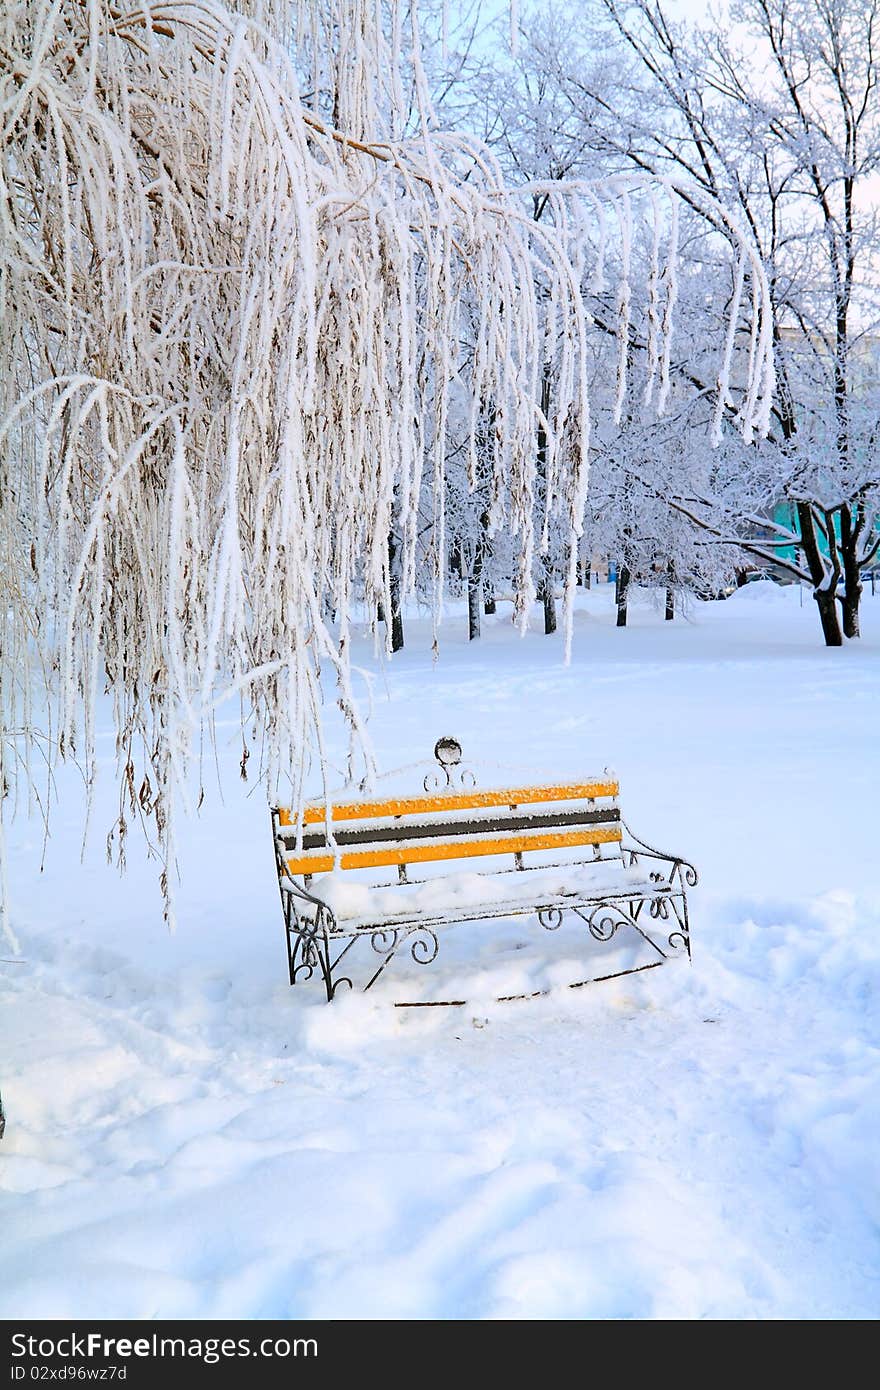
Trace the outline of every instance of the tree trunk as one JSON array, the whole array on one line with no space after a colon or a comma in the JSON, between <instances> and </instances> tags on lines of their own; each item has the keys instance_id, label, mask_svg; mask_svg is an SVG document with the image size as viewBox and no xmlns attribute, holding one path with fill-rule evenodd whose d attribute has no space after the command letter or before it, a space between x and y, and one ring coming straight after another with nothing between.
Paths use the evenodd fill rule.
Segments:
<instances>
[{"instance_id":1,"label":"tree trunk","mask_svg":"<svg viewBox=\"0 0 880 1390\"><path fill-rule=\"evenodd\" d=\"M817 602L824 639L827 646L841 646L843 641L836 605L836 598L828 591L821 591L813 593Z\"/></svg>"},{"instance_id":2,"label":"tree trunk","mask_svg":"<svg viewBox=\"0 0 880 1390\"><path fill-rule=\"evenodd\" d=\"M855 580L845 579L846 588L841 600L843 631L845 637L849 639L860 638L860 627L859 612L862 587L857 574Z\"/></svg>"},{"instance_id":3,"label":"tree trunk","mask_svg":"<svg viewBox=\"0 0 880 1390\"><path fill-rule=\"evenodd\" d=\"M544 555L540 559L541 570L538 588L538 597L543 602L545 636L555 633L557 625L555 599L553 584L553 572L548 556ZM542 480L546 480L547 436L543 423L539 423L537 435L539 473ZM548 416L550 405L550 380L549 369L546 365L542 377L540 403L541 414L544 419Z\"/></svg>"},{"instance_id":4,"label":"tree trunk","mask_svg":"<svg viewBox=\"0 0 880 1390\"><path fill-rule=\"evenodd\" d=\"M670 621L674 620L674 578L675 574L673 561L670 561L667 568L667 583L665 601L665 621Z\"/></svg>"},{"instance_id":5,"label":"tree trunk","mask_svg":"<svg viewBox=\"0 0 880 1390\"><path fill-rule=\"evenodd\" d=\"M548 564L545 558L542 562L542 576L539 584L538 595L543 604L545 635L552 635L557 629L557 619L552 567Z\"/></svg>"},{"instance_id":6,"label":"tree trunk","mask_svg":"<svg viewBox=\"0 0 880 1390\"><path fill-rule=\"evenodd\" d=\"M860 637L859 609L860 605L861 585L857 588L858 597L853 597L849 588L849 581L847 581L847 588L842 600L843 633L849 639Z\"/></svg>"},{"instance_id":7,"label":"tree trunk","mask_svg":"<svg viewBox=\"0 0 880 1390\"><path fill-rule=\"evenodd\" d=\"M842 646L843 637L839 620L835 592L834 574L829 585L816 533L816 525L810 503L798 502L796 506L802 546L814 585L813 596L817 603L824 640L827 646ZM828 541L830 546L834 545L833 527Z\"/></svg>"},{"instance_id":8,"label":"tree trunk","mask_svg":"<svg viewBox=\"0 0 880 1390\"><path fill-rule=\"evenodd\" d=\"M390 532L388 538L389 578L391 617L391 652L396 652L404 648L404 633L401 609L401 581L399 559L400 546L394 532Z\"/></svg>"},{"instance_id":9,"label":"tree trunk","mask_svg":"<svg viewBox=\"0 0 880 1390\"><path fill-rule=\"evenodd\" d=\"M815 517L810 503L799 501L795 505L802 550L813 584L813 595L817 605L825 644L830 647L842 647L843 640L834 592L838 568L836 562L830 586L817 538ZM796 437L796 424L794 398L784 369L779 375L778 388L782 410L782 428L784 440L789 441ZM775 348L779 347L780 339L777 317L773 315L773 339ZM834 546L834 531L830 527L829 550Z\"/></svg>"},{"instance_id":10,"label":"tree trunk","mask_svg":"<svg viewBox=\"0 0 880 1390\"><path fill-rule=\"evenodd\" d=\"M470 570L467 583L469 640L474 640L480 638L480 614L482 591L482 575L484 554L482 536L480 536L475 544L473 561Z\"/></svg>"},{"instance_id":11,"label":"tree trunk","mask_svg":"<svg viewBox=\"0 0 880 1390\"><path fill-rule=\"evenodd\" d=\"M468 618L469 640L474 640L479 638L481 634L480 622L481 594L481 583L471 575L468 580Z\"/></svg>"},{"instance_id":12,"label":"tree trunk","mask_svg":"<svg viewBox=\"0 0 880 1390\"><path fill-rule=\"evenodd\" d=\"M398 593L397 599L392 600L394 605L392 613L392 652L397 652L404 648L404 633L402 617L399 605L399 584L397 585Z\"/></svg>"},{"instance_id":13,"label":"tree trunk","mask_svg":"<svg viewBox=\"0 0 880 1390\"><path fill-rule=\"evenodd\" d=\"M496 612L496 602L494 592L488 584L484 586L484 611L486 615L494 615Z\"/></svg>"},{"instance_id":14,"label":"tree trunk","mask_svg":"<svg viewBox=\"0 0 880 1390\"><path fill-rule=\"evenodd\" d=\"M615 592L617 608L617 619L616 624L618 628L627 627L627 614L628 592L631 577L628 568L624 565L620 565L617 570Z\"/></svg>"},{"instance_id":15,"label":"tree trunk","mask_svg":"<svg viewBox=\"0 0 880 1390\"><path fill-rule=\"evenodd\" d=\"M481 600L484 593L483 574L486 556L491 554L491 544L489 534L490 513L486 504L480 516L480 530L475 546L473 563L468 579L469 640L473 640L480 637L480 614ZM495 613L495 602L491 590L486 588L485 613L490 614Z\"/></svg>"},{"instance_id":16,"label":"tree trunk","mask_svg":"<svg viewBox=\"0 0 880 1390\"><path fill-rule=\"evenodd\" d=\"M858 558L858 543L860 527L858 520L854 523L850 507L846 504L841 511L841 536L840 541L845 589L841 601L844 635L848 638L858 638L860 634L859 611L862 592L862 588Z\"/></svg>"}]
</instances>

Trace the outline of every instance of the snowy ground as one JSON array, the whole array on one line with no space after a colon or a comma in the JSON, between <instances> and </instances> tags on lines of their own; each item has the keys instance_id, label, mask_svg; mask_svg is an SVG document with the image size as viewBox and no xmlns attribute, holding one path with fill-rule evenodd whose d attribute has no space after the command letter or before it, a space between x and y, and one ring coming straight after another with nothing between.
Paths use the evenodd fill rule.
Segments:
<instances>
[{"instance_id":1,"label":"snowy ground","mask_svg":"<svg viewBox=\"0 0 880 1390\"><path fill-rule=\"evenodd\" d=\"M427 623L409 622L407 649L376 682L372 737L387 766L418 761L445 732L492 760L577 774L612 765L620 776L624 811L637 833L692 857L702 875L692 901L694 963L528 1003L400 1013L378 996L343 999L330 1008L289 991L265 803L235 780L183 835L178 933L171 939L158 921L154 873L132 850L125 882L104 866L100 836L113 814L108 785L84 864L79 862L80 812L73 773L62 794L44 872L38 826L15 826L10 851L20 959L0 963L0 1081L9 1122L0 1153L0 1315L8 1317L876 1317L880 1312L880 1037L880 866L877 853L880 601L866 600L864 641L832 654L820 647L815 614L795 591L761 583L668 626L648 603L634 607L627 632L613 629L608 590L591 594L578 616L573 665L563 668L560 642L535 632L519 643L501 611L474 650L453 615L433 665Z\"/></svg>"}]
</instances>

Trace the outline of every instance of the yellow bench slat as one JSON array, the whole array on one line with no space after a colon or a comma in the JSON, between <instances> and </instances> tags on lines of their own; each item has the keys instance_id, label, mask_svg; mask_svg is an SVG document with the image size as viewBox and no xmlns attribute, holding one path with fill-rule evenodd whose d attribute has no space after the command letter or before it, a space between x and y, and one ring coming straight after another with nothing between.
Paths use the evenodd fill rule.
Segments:
<instances>
[{"instance_id":1,"label":"yellow bench slat","mask_svg":"<svg viewBox=\"0 0 880 1390\"><path fill-rule=\"evenodd\" d=\"M331 820L338 821L437 813L497 806L519 806L547 802L617 796L619 789L617 780L607 781L497 789L484 791L470 790L465 792L408 798L331 804ZM304 808L303 819L304 824L325 823L326 807L312 805ZM279 825L292 826L298 823L289 808L278 808Z\"/></svg>"},{"instance_id":2,"label":"yellow bench slat","mask_svg":"<svg viewBox=\"0 0 880 1390\"><path fill-rule=\"evenodd\" d=\"M315 874L341 869L349 869L433 862L479 856L500 855L622 841L622 832L620 826L589 828L579 831L522 836L404 846L391 846L382 849L342 852L337 860L329 853L291 858L286 861L291 874Z\"/></svg>"}]
</instances>

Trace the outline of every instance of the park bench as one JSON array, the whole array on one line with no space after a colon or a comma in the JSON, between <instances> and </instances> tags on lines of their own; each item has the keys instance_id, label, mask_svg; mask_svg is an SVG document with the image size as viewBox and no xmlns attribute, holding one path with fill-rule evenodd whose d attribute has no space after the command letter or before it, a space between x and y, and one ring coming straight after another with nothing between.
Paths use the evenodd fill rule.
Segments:
<instances>
[{"instance_id":1,"label":"park bench","mask_svg":"<svg viewBox=\"0 0 880 1390\"><path fill-rule=\"evenodd\" d=\"M422 794L378 798L365 796L306 804L299 816L286 807L272 808L273 835L286 934L290 985L320 977L329 1002L341 986L371 989L395 957L406 951L416 964L428 965L438 956L440 930L462 923L534 915L545 930L556 931L567 913L578 918L595 942L607 943L624 931L641 937L639 962L587 980L566 981L572 987L656 967L674 956L691 958L686 888L697 883L696 869L682 858L660 852L634 837L620 817L618 782L611 773L575 782L525 785L479 790L472 772L461 765L461 747L454 738L442 738L433 750L439 767L425 777ZM363 879L378 868L396 875L378 882ZM429 1001L464 1005L464 999ZM358 955L368 963L357 970Z\"/></svg>"}]
</instances>

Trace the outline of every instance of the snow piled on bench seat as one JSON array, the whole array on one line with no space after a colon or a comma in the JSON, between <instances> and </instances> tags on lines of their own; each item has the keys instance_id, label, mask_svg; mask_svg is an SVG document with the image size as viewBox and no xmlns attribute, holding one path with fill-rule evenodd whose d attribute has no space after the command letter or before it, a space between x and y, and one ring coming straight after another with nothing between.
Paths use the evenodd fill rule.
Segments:
<instances>
[{"instance_id":1,"label":"snow piled on bench seat","mask_svg":"<svg viewBox=\"0 0 880 1390\"><path fill-rule=\"evenodd\" d=\"M491 874L462 870L403 885L372 885L355 880L351 872L336 871L313 878L308 891L328 904L340 924L347 926L403 918L442 915L472 910L478 919L480 909L508 905L514 910L529 904L550 906L568 898L597 897L629 893L643 895L657 892L643 870L629 870L620 859L613 859L585 865L570 865Z\"/></svg>"}]
</instances>

